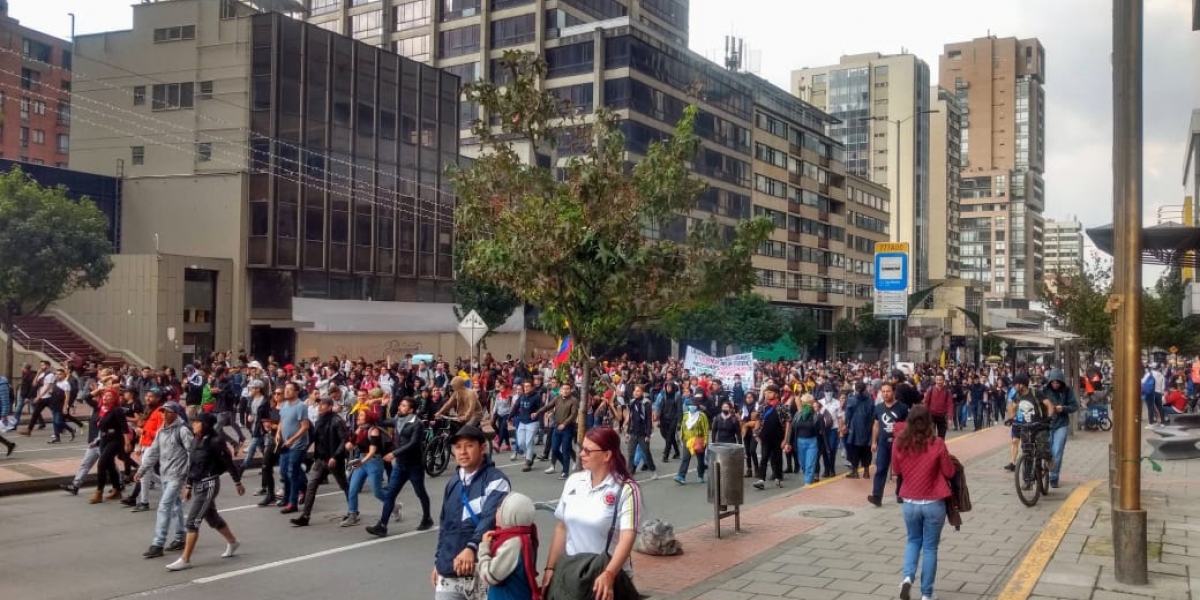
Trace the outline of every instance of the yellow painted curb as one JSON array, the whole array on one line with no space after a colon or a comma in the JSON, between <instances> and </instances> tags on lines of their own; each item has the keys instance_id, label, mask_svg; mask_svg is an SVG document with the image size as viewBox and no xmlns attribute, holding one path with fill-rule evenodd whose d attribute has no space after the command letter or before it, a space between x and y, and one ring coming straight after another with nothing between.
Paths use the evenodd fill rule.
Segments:
<instances>
[{"instance_id":1,"label":"yellow painted curb","mask_svg":"<svg viewBox=\"0 0 1200 600\"><path fill-rule=\"evenodd\" d=\"M1054 513L1045 527L1024 557L998 597L998 600L1027 600L1065 535L1078 512L1093 490L1101 484L1103 480L1092 480L1076 488Z\"/></svg>"}]
</instances>

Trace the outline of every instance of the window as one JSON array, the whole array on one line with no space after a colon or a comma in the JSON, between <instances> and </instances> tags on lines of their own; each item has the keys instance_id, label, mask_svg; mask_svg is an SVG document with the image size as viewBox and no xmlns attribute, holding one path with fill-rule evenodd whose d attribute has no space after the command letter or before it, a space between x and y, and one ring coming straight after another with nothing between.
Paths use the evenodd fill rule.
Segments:
<instances>
[{"instance_id":1,"label":"window","mask_svg":"<svg viewBox=\"0 0 1200 600\"><path fill-rule=\"evenodd\" d=\"M478 71L479 63L474 62L445 67L442 70L457 76L460 78L461 84L465 84L473 82L478 79ZM497 61L493 61L493 71L495 70Z\"/></svg>"},{"instance_id":2,"label":"window","mask_svg":"<svg viewBox=\"0 0 1200 600\"><path fill-rule=\"evenodd\" d=\"M430 4L432 0L418 0L394 6L395 21L395 31L403 31L431 24L431 9Z\"/></svg>"},{"instance_id":3,"label":"window","mask_svg":"<svg viewBox=\"0 0 1200 600\"><path fill-rule=\"evenodd\" d=\"M495 11L533 3L534 0L491 0L491 10Z\"/></svg>"},{"instance_id":4,"label":"window","mask_svg":"<svg viewBox=\"0 0 1200 600\"><path fill-rule=\"evenodd\" d=\"M199 83L199 98L203 100L209 100L213 99L214 81L203 81Z\"/></svg>"},{"instance_id":5,"label":"window","mask_svg":"<svg viewBox=\"0 0 1200 600\"><path fill-rule=\"evenodd\" d=\"M310 15L314 16L334 12L340 8L340 0L312 0L310 11Z\"/></svg>"},{"instance_id":6,"label":"window","mask_svg":"<svg viewBox=\"0 0 1200 600\"><path fill-rule=\"evenodd\" d=\"M133 146L131 149L131 165L144 165L145 151L144 146Z\"/></svg>"},{"instance_id":7,"label":"window","mask_svg":"<svg viewBox=\"0 0 1200 600\"><path fill-rule=\"evenodd\" d=\"M38 89L40 85L40 72L26 68L22 68L21 73L21 88L29 90L34 89Z\"/></svg>"},{"instance_id":8,"label":"window","mask_svg":"<svg viewBox=\"0 0 1200 600\"><path fill-rule=\"evenodd\" d=\"M353 37L359 39L381 35L382 33L382 11L377 11L379 10L351 16L351 28Z\"/></svg>"},{"instance_id":9,"label":"window","mask_svg":"<svg viewBox=\"0 0 1200 600\"><path fill-rule=\"evenodd\" d=\"M41 145L45 143L45 134L44 130L36 129L33 132L33 143Z\"/></svg>"},{"instance_id":10,"label":"window","mask_svg":"<svg viewBox=\"0 0 1200 600\"><path fill-rule=\"evenodd\" d=\"M951 60L957 60L961 59L961 50L952 50L948 52L948 58Z\"/></svg>"},{"instance_id":11,"label":"window","mask_svg":"<svg viewBox=\"0 0 1200 600\"><path fill-rule=\"evenodd\" d=\"M585 73L589 73L593 70L594 56L594 43L589 41L583 43L546 49L545 54L548 66L547 78L553 78Z\"/></svg>"},{"instance_id":12,"label":"window","mask_svg":"<svg viewBox=\"0 0 1200 600\"><path fill-rule=\"evenodd\" d=\"M70 124L70 104L67 102L59 102L57 112L57 123L60 125L66 126ZM0 105L2 105L2 100L0 100Z\"/></svg>"},{"instance_id":13,"label":"window","mask_svg":"<svg viewBox=\"0 0 1200 600\"><path fill-rule=\"evenodd\" d=\"M200 162L210 162L212 157L212 144L208 142L197 143L197 160Z\"/></svg>"},{"instance_id":14,"label":"window","mask_svg":"<svg viewBox=\"0 0 1200 600\"><path fill-rule=\"evenodd\" d=\"M874 73L876 77L884 77L888 75L888 65L882 65L880 66L875 66Z\"/></svg>"},{"instance_id":15,"label":"window","mask_svg":"<svg viewBox=\"0 0 1200 600\"><path fill-rule=\"evenodd\" d=\"M154 110L192 109L194 105L194 85L191 81L186 83L163 84L154 85L152 89L152 106Z\"/></svg>"},{"instance_id":16,"label":"window","mask_svg":"<svg viewBox=\"0 0 1200 600\"><path fill-rule=\"evenodd\" d=\"M520 16L496 20L491 23L491 47L495 49L529 43L535 41L536 22L534 13Z\"/></svg>"},{"instance_id":17,"label":"window","mask_svg":"<svg viewBox=\"0 0 1200 600\"><path fill-rule=\"evenodd\" d=\"M236 0L222 0L221 4L220 19L232 19L237 17L238 6L240 3Z\"/></svg>"},{"instance_id":18,"label":"window","mask_svg":"<svg viewBox=\"0 0 1200 600\"><path fill-rule=\"evenodd\" d=\"M480 25L471 26L440 32L438 54L440 58L445 58L470 54L477 52L480 48Z\"/></svg>"},{"instance_id":19,"label":"window","mask_svg":"<svg viewBox=\"0 0 1200 600\"><path fill-rule=\"evenodd\" d=\"M29 146L30 130L28 127L20 127L20 143L21 147L26 148Z\"/></svg>"},{"instance_id":20,"label":"window","mask_svg":"<svg viewBox=\"0 0 1200 600\"><path fill-rule=\"evenodd\" d=\"M144 105L146 100L146 86L135 86L133 89L133 106L139 106Z\"/></svg>"},{"instance_id":21,"label":"window","mask_svg":"<svg viewBox=\"0 0 1200 600\"><path fill-rule=\"evenodd\" d=\"M58 153L63 154L69 154L69 136L66 134L57 134L57 149Z\"/></svg>"},{"instance_id":22,"label":"window","mask_svg":"<svg viewBox=\"0 0 1200 600\"><path fill-rule=\"evenodd\" d=\"M410 59L421 62L427 62L430 58L429 38L428 34L416 37L404 39L395 42L395 52Z\"/></svg>"},{"instance_id":23,"label":"window","mask_svg":"<svg viewBox=\"0 0 1200 600\"><path fill-rule=\"evenodd\" d=\"M827 79L826 74L814 74L811 83L814 85L818 85L825 84Z\"/></svg>"},{"instance_id":24,"label":"window","mask_svg":"<svg viewBox=\"0 0 1200 600\"><path fill-rule=\"evenodd\" d=\"M20 101L20 117L22 121L28 121L29 117L30 109L30 100L26 98L22 98Z\"/></svg>"},{"instance_id":25,"label":"window","mask_svg":"<svg viewBox=\"0 0 1200 600\"><path fill-rule=\"evenodd\" d=\"M444 22L476 15L479 13L480 4L480 0L441 0L442 4L441 21Z\"/></svg>"},{"instance_id":26,"label":"window","mask_svg":"<svg viewBox=\"0 0 1200 600\"><path fill-rule=\"evenodd\" d=\"M177 26L154 29L154 42L158 43L178 41L195 39L195 25L186 25L184 26Z\"/></svg>"},{"instance_id":27,"label":"window","mask_svg":"<svg viewBox=\"0 0 1200 600\"><path fill-rule=\"evenodd\" d=\"M44 63L50 63L52 55L52 47L48 44L26 38L23 41L23 50L22 54L24 58Z\"/></svg>"},{"instance_id":28,"label":"window","mask_svg":"<svg viewBox=\"0 0 1200 600\"><path fill-rule=\"evenodd\" d=\"M37 101L33 101L32 104L33 113L39 115L45 115L45 103L39 100Z\"/></svg>"}]
</instances>

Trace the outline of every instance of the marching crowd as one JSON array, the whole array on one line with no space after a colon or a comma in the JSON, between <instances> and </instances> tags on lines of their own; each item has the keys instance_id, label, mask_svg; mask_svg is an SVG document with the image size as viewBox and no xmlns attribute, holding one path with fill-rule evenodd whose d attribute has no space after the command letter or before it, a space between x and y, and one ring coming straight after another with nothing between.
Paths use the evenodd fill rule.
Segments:
<instances>
[{"instance_id":1,"label":"marching crowd","mask_svg":"<svg viewBox=\"0 0 1200 600\"><path fill-rule=\"evenodd\" d=\"M755 488L782 487L788 475L804 486L835 475L843 465L848 477L874 480L869 502L880 507L891 474L909 531L901 596L907 599L922 549L929 570L932 521L944 521L948 456L943 439L949 430L975 429L1019 417L1014 402L1034 396L1051 420L1055 486L1064 449L1066 416L1079 408L1062 371L1033 366L1011 373L1004 365L981 368L919 365L910 373L864 362L759 362L752 382L690 373L678 362L597 362L589 402L581 409L577 389L584 381L581 366L485 358L477 364L390 358L373 362L338 357L292 365L217 354L208 363L188 365L179 379L171 368L113 370L86 363L75 368L27 367L14 387L0 377L0 422L15 428L27 405L31 409L21 436L46 427L43 411L50 410L51 444L63 434L87 436L89 444L69 492L76 495L94 464L99 477L89 502L119 501L137 512L150 511L151 489L158 489L157 517L147 559L182 550L168 570L188 569L202 520L225 537L224 557L234 556L240 543L215 507L222 475L231 475L240 496L251 461L260 454L259 507L277 506L295 528L308 526L320 486L332 477L347 502L343 528L361 523L358 498L365 484L384 506L365 532L381 537L400 516L399 492L410 482L421 507L420 531L435 526L424 478L426 428L448 423L458 476L448 481L441 506L438 550L431 582L439 599L476 598L489 583L488 597L532 598L556 584L561 561L601 556L583 567L599 598L625 598L633 587L628 559L640 522L640 493L633 475L640 469L657 478L659 467L678 461L674 482L685 486L694 460L696 482L706 481L708 444L740 444L745 448L745 471ZM514 491L492 461L508 452L529 473L539 461L565 482L547 562L539 579L532 502ZM93 407L87 424L72 416L77 401ZM933 597L933 572L922 572L921 595Z\"/></svg>"}]
</instances>

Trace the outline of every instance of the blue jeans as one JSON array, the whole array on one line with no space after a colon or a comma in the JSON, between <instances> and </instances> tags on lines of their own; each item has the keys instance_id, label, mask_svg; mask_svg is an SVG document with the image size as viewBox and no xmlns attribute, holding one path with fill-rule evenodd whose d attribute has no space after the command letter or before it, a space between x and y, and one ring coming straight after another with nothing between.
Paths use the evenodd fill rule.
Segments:
<instances>
[{"instance_id":1,"label":"blue jeans","mask_svg":"<svg viewBox=\"0 0 1200 600\"><path fill-rule=\"evenodd\" d=\"M1050 476L1050 481L1057 484L1058 481L1068 435L1068 425L1050 430L1050 437L1051 451L1053 458L1053 467Z\"/></svg>"},{"instance_id":2,"label":"blue jeans","mask_svg":"<svg viewBox=\"0 0 1200 600\"><path fill-rule=\"evenodd\" d=\"M430 511L430 500L424 484L424 471L422 465L407 466L400 464L399 460L394 460L387 491L383 501L383 510L380 517L379 524L385 527L395 507L396 499L406 483L411 481L414 492L420 502L422 510L422 519L427 520L431 518Z\"/></svg>"},{"instance_id":3,"label":"blue jeans","mask_svg":"<svg viewBox=\"0 0 1200 600\"><path fill-rule=\"evenodd\" d=\"M162 494L157 510L154 535L152 545L160 547L164 547L171 522L175 523L176 540L183 541L185 532L181 494L184 482L179 480L161 480L162 488Z\"/></svg>"},{"instance_id":4,"label":"blue jeans","mask_svg":"<svg viewBox=\"0 0 1200 600\"><path fill-rule=\"evenodd\" d=\"M690 444L686 444L681 453L681 463L678 473L678 477L686 480L688 470L690 465L690 461L693 456L693 452ZM697 459L697 476L703 480L707 465L706 464L705 451L694 455Z\"/></svg>"},{"instance_id":5,"label":"blue jeans","mask_svg":"<svg viewBox=\"0 0 1200 600\"><path fill-rule=\"evenodd\" d=\"M552 460L561 460L564 475L570 475L570 466L574 458L573 443L575 436L575 424L570 424L560 431L556 426L553 431L551 439L551 446L553 453Z\"/></svg>"},{"instance_id":6,"label":"blue jeans","mask_svg":"<svg viewBox=\"0 0 1200 600\"><path fill-rule=\"evenodd\" d=\"M251 436L250 444L241 464L241 468L244 470L248 468L257 450L264 447L263 436Z\"/></svg>"},{"instance_id":7,"label":"blue jeans","mask_svg":"<svg viewBox=\"0 0 1200 600\"><path fill-rule=\"evenodd\" d=\"M818 441L816 437L806 438L798 437L796 443L798 463L803 473L804 486L812 483L816 475L818 455Z\"/></svg>"},{"instance_id":8,"label":"blue jeans","mask_svg":"<svg viewBox=\"0 0 1200 600\"><path fill-rule=\"evenodd\" d=\"M983 405L982 399L978 400L972 400L969 405L973 419L974 429L978 430L978 429L982 428L984 420Z\"/></svg>"},{"instance_id":9,"label":"blue jeans","mask_svg":"<svg viewBox=\"0 0 1200 600\"><path fill-rule=\"evenodd\" d=\"M523 453L527 462L533 462L535 454L535 442L540 426L540 422L535 421L528 423L522 423L517 426L516 437L516 448Z\"/></svg>"},{"instance_id":10,"label":"blue jeans","mask_svg":"<svg viewBox=\"0 0 1200 600\"><path fill-rule=\"evenodd\" d=\"M903 565L903 577L915 580L919 558L921 563L920 589L922 596L930 597L934 596L934 585L936 577L938 547L942 530L946 519L945 502L935 501L924 504L905 502L902 509L907 532L907 540Z\"/></svg>"},{"instance_id":11,"label":"blue jeans","mask_svg":"<svg viewBox=\"0 0 1200 600\"><path fill-rule=\"evenodd\" d=\"M876 471L874 475L872 496L881 498L888 480L891 463L893 435L884 432L881 428L877 445L877 451L875 459L875 465ZM899 480L897 483L897 495L899 492Z\"/></svg>"},{"instance_id":12,"label":"blue jeans","mask_svg":"<svg viewBox=\"0 0 1200 600\"><path fill-rule=\"evenodd\" d=\"M383 462L381 457L375 456L355 469L351 475L348 493L348 513L358 513L358 496L365 482L369 476L372 491L377 499L384 503L386 499L382 483L383 469Z\"/></svg>"},{"instance_id":13,"label":"blue jeans","mask_svg":"<svg viewBox=\"0 0 1200 600\"><path fill-rule=\"evenodd\" d=\"M307 446L295 445L279 453L279 461L280 476L284 486L286 505L297 506L300 492L307 487L307 479L303 469L302 461Z\"/></svg>"}]
</instances>

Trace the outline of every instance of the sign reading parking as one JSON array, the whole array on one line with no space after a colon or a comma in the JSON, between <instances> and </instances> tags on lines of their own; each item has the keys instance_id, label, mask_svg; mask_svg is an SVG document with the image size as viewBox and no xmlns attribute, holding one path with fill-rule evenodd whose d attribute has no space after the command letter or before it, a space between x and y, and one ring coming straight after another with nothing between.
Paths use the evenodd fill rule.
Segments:
<instances>
[{"instance_id":1,"label":"sign reading parking","mask_svg":"<svg viewBox=\"0 0 1200 600\"><path fill-rule=\"evenodd\" d=\"M880 242L875 245L875 277L874 284L875 300L874 305L876 318L899 319L907 317L907 292L909 280L909 244L905 242L895 243Z\"/></svg>"}]
</instances>

